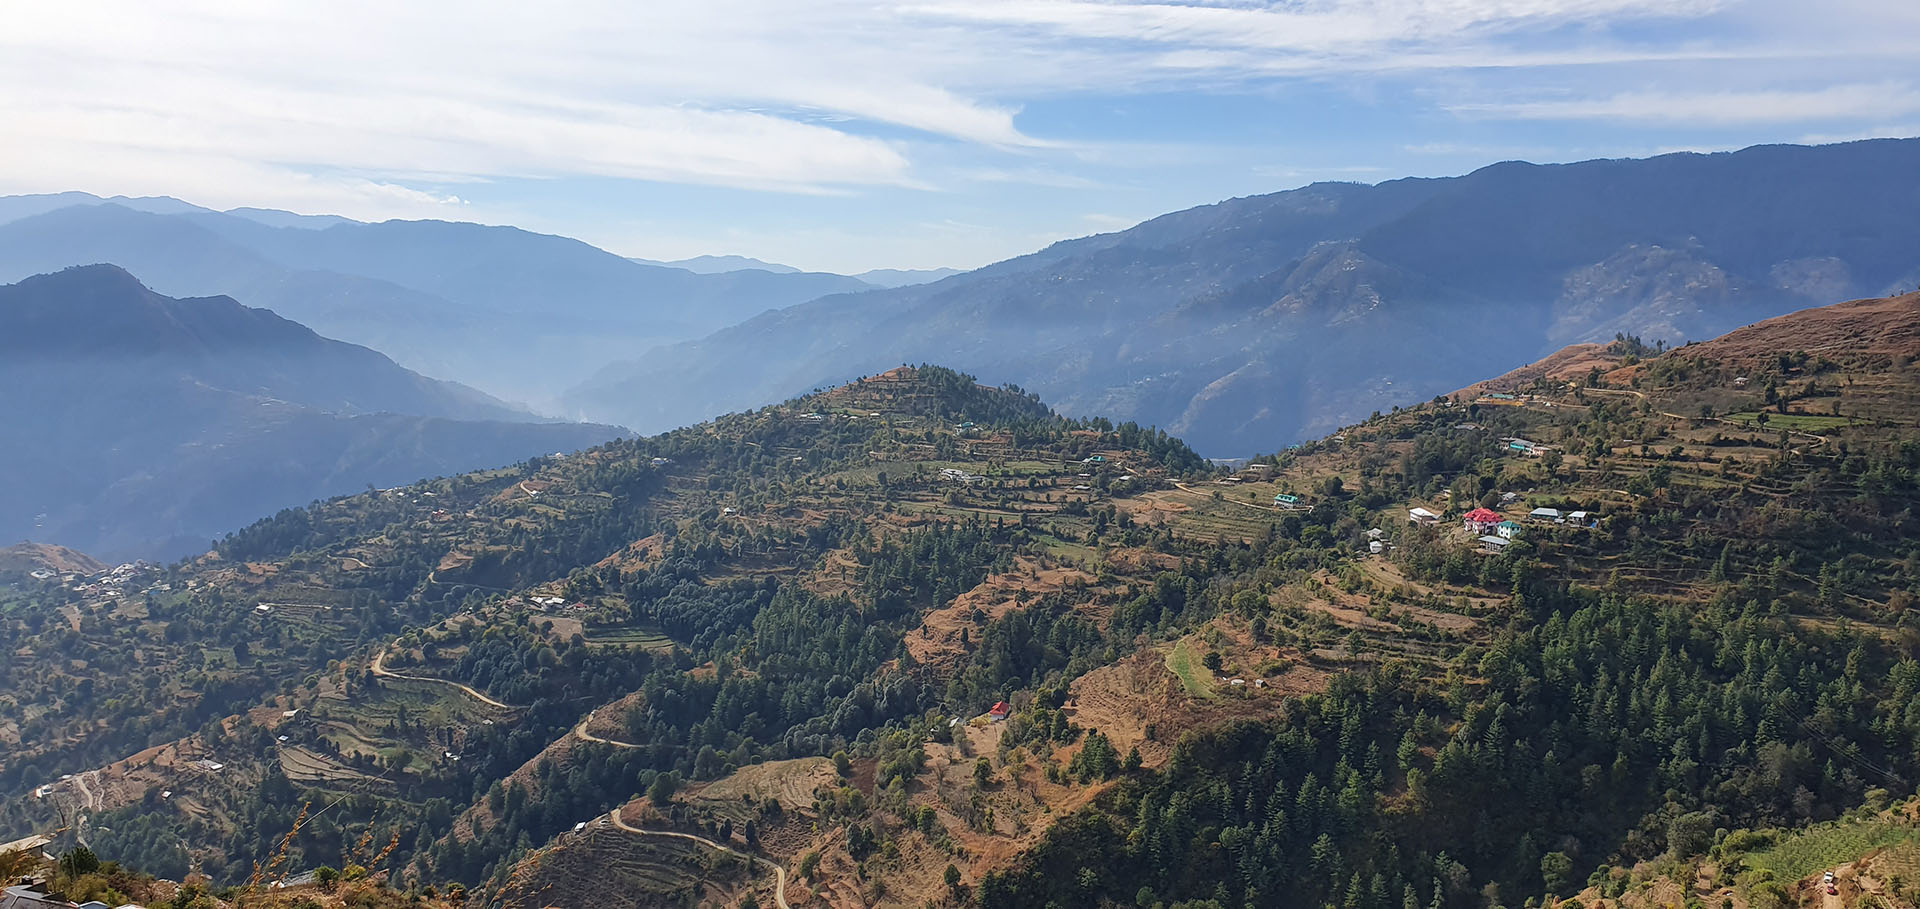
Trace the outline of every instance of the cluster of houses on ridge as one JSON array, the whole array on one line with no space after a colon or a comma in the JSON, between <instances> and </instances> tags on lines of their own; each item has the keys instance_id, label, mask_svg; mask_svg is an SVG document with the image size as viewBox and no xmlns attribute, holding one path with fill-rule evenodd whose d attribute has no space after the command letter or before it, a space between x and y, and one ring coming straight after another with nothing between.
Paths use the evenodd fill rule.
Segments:
<instances>
[{"instance_id":1,"label":"cluster of houses on ridge","mask_svg":"<svg viewBox=\"0 0 1920 909\"><path fill-rule=\"evenodd\" d=\"M1484 551L1494 552L1502 551L1525 532L1525 525L1489 508L1479 506L1463 515L1462 528L1473 535ZM1536 524L1547 524L1587 528L1595 526L1595 516L1584 509L1566 512L1550 507L1537 507L1527 513L1526 522ZM1440 523L1442 516L1431 509L1418 506L1408 509L1409 524L1432 525ZM1512 501L1518 498L1507 494L1502 501Z\"/></svg>"},{"instance_id":2,"label":"cluster of houses on ridge","mask_svg":"<svg viewBox=\"0 0 1920 909\"><path fill-rule=\"evenodd\" d=\"M33 580L48 581L58 578L66 589L83 594L107 597L118 597L135 588L144 577L150 577L159 573L157 568L142 560L138 560L89 575L74 572L60 573L48 568L34 569L28 573Z\"/></svg>"},{"instance_id":3,"label":"cluster of houses on ridge","mask_svg":"<svg viewBox=\"0 0 1920 909\"><path fill-rule=\"evenodd\" d=\"M552 596L530 595L522 601L517 598L512 602L518 603L522 602L540 611L583 611L591 608L587 603L578 601L570 603L566 598L558 596Z\"/></svg>"}]
</instances>

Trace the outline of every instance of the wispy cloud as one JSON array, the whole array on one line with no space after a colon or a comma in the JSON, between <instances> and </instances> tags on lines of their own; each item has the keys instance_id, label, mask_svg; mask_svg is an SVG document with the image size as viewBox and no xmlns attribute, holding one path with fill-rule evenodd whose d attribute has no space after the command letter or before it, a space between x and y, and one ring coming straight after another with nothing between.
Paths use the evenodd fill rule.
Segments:
<instances>
[{"instance_id":1,"label":"wispy cloud","mask_svg":"<svg viewBox=\"0 0 1920 909\"><path fill-rule=\"evenodd\" d=\"M1907 83L1887 82L1870 84L1850 84L1811 89L1699 91L1686 92L1656 91L1625 92L1597 98L1572 98L1449 105L1457 113L1483 117L1542 120L1600 120L1669 123L1742 124L1790 123L1904 116L1920 112L1920 92Z\"/></svg>"},{"instance_id":2,"label":"wispy cloud","mask_svg":"<svg viewBox=\"0 0 1920 909\"><path fill-rule=\"evenodd\" d=\"M1110 204L1092 195L1231 170L1247 181L1203 184L1244 192L1325 167L1261 168L1266 161L1356 161L1396 167L1380 150L1427 143L1540 144L1549 159L1574 143L1376 130L1369 146L1302 154L1298 148L1234 147L1252 131L1184 129L1144 117L1126 129L1060 113L1061 106L1169 94L1199 98L1296 97L1318 91L1411 123L1594 121L1673 127L1805 123L1793 132L1841 133L1913 119L1920 74L1906 56L1920 38L1920 6L1884 0L1116 0L562 0L539 4L498 0L333 1L16 3L0 36L0 192L63 189L186 196L209 205L263 204L366 218L521 215L494 190L531 181L619 182L747 190L823 204L905 193L898 217L916 216L930 194L950 198L1024 184L1089 195L1088 211ZM1331 148L1340 138L1303 119L1284 142ZM1697 139L1663 135L1644 144Z\"/></svg>"}]
</instances>

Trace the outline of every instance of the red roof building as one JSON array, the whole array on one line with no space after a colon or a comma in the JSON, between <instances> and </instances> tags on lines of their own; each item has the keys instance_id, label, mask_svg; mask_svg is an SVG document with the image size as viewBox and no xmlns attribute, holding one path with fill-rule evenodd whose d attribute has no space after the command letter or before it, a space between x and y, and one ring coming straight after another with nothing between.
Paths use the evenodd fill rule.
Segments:
<instances>
[{"instance_id":1,"label":"red roof building","mask_svg":"<svg viewBox=\"0 0 1920 909\"><path fill-rule=\"evenodd\" d=\"M1489 509L1482 507L1468 512L1464 517L1464 522L1467 528L1479 532L1485 532L1489 529L1496 526L1504 519L1502 515Z\"/></svg>"},{"instance_id":2,"label":"red roof building","mask_svg":"<svg viewBox=\"0 0 1920 909\"><path fill-rule=\"evenodd\" d=\"M1006 701L1001 701L992 706L988 713L989 717L996 720L1004 720L1010 713L1011 707Z\"/></svg>"}]
</instances>

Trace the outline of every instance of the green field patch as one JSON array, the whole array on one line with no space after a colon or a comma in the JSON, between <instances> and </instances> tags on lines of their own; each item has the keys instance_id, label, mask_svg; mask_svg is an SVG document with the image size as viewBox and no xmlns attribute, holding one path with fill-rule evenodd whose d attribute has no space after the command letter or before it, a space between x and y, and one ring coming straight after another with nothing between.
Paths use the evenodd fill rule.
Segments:
<instances>
[{"instance_id":1,"label":"green field patch","mask_svg":"<svg viewBox=\"0 0 1920 909\"><path fill-rule=\"evenodd\" d=\"M1770 846L1743 855L1747 867L1770 871L1776 881L1795 881L1857 859L1874 849L1906 843L1920 842L1920 831L1887 818L1876 816L1869 819L1833 822L1783 836Z\"/></svg>"},{"instance_id":2,"label":"green field patch","mask_svg":"<svg viewBox=\"0 0 1920 909\"><path fill-rule=\"evenodd\" d=\"M1169 669L1179 678L1190 696L1201 699L1210 699L1215 696L1213 674L1198 662L1193 654L1189 639L1183 638L1175 644L1169 653L1166 662Z\"/></svg>"},{"instance_id":3,"label":"green field patch","mask_svg":"<svg viewBox=\"0 0 1920 909\"><path fill-rule=\"evenodd\" d=\"M595 646L636 646L649 650L671 650L675 641L657 629L638 627L590 630L586 638L588 644Z\"/></svg>"},{"instance_id":4,"label":"green field patch","mask_svg":"<svg viewBox=\"0 0 1920 909\"><path fill-rule=\"evenodd\" d=\"M1821 432L1857 424L1855 419L1843 416L1804 414L1795 413L1783 414L1769 412L1765 414L1767 421L1763 426L1768 429L1780 428L1808 432ZM1745 425L1760 426L1760 412L1741 412L1727 415L1725 419Z\"/></svg>"},{"instance_id":5,"label":"green field patch","mask_svg":"<svg viewBox=\"0 0 1920 909\"><path fill-rule=\"evenodd\" d=\"M1097 564L1098 554L1094 548L1083 543L1066 540L1056 536L1047 535L1038 537L1039 542L1044 546L1047 554L1055 558L1074 563L1084 568L1092 569Z\"/></svg>"}]
</instances>

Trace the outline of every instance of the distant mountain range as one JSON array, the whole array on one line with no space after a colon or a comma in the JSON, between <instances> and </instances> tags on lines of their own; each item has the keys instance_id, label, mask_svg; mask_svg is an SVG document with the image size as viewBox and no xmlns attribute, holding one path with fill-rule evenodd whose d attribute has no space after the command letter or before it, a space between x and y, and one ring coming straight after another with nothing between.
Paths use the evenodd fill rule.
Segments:
<instances>
[{"instance_id":1,"label":"distant mountain range","mask_svg":"<svg viewBox=\"0 0 1920 909\"><path fill-rule=\"evenodd\" d=\"M757 270L777 274L801 274L803 270L790 266L738 255L704 255L681 260L661 261L636 258L630 260L638 263L683 269L700 274L719 274L736 271ZM849 276L877 288L891 288L931 282L962 273L962 269L948 268L929 269L875 269Z\"/></svg>"},{"instance_id":2,"label":"distant mountain range","mask_svg":"<svg viewBox=\"0 0 1920 909\"><path fill-rule=\"evenodd\" d=\"M622 435L614 426L537 422L535 415L462 385L428 379L367 348L323 338L302 325L227 298L174 299L152 292L120 267L100 265L74 268L0 287L0 413L10 441L0 447L0 539L29 538L68 545L109 558L173 556L204 548L210 538L275 510L358 489L512 463L537 455L586 447Z\"/></svg>"},{"instance_id":3,"label":"distant mountain range","mask_svg":"<svg viewBox=\"0 0 1920 909\"><path fill-rule=\"evenodd\" d=\"M1413 403L1527 362L1571 343L1631 333L1678 343L1818 302L1911 289L1920 279L1920 140L1878 140L1819 147L1763 146L1737 152L1544 166L1508 161L1457 178L1400 180L1374 185L1326 183L1176 212L1120 232L1083 238L931 284L826 298L764 314L696 341L661 348L603 371L564 398L571 411L651 431L755 405L910 362L936 362L1015 381L1074 414L1098 413L1163 426L1212 456L1271 450L1399 404Z\"/></svg>"},{"instance_id":4,"label":"distant mountain range","mask_svg":"<svg viewBox=\"0 0 1920 909\"><path fill-rule=\"evenodd\" d=\"M522 401L543 402L611 360L638 354L652 345L695 338L767 310L833 293L872 289L857 278L822 274L775 274L754 269L701 276L682 269L639 264L578 241L505 227L433 221L366 223L253 209L221 213L165 198L103 200L76 193L0 199L0 281L11 281L72 266L108 262L124 266L163 293L179 296L229 295L306 324L322 334L380 349L406 366Z\"/></svg>"},{"instance_id":5,"label":"distant mountain range","mask_svg":"<svg viewBox=\"0 0 1920 909\"><path fill-rule=\"evenodd\" d=\"M702 255L686 259L663 261L635 258L631 260L642 264L683 269L699 274L714 274L745 270L758 270L778 274L794 274L803 271L795 267L738 255Z\"/></svg>"}]
</instances>

